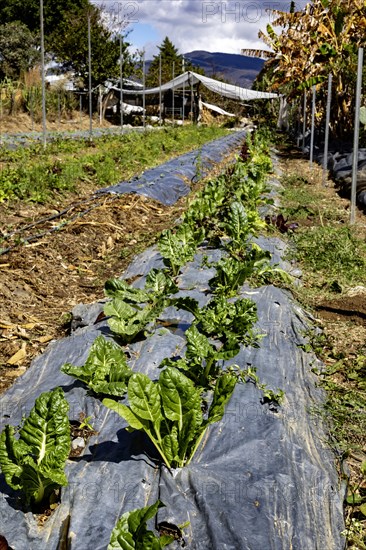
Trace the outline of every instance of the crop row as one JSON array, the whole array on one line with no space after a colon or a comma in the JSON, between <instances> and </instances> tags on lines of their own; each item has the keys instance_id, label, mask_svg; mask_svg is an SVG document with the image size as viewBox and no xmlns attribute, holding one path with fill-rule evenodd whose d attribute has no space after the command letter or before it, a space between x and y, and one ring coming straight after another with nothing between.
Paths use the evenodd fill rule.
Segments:
<instances>
[{"instance_id":1,"label":"crop row","mask_svg":"<svg viewBox=\"0 0 366 550\"><path fill-rule=\"evenodd\" d=\"M122 279L111 279L105 283L105 293L110 299L103 308L110 329L121 345L98 335L84 365L79 367L66 362L61 368L63 372L83 382L104 405L117 413L127 422L129 431L140 430L147 434L168 469L181 468L190 463L209 425L220 421L237 383L252 379L270 400L280 402L283 392L275 393L260 382L253 368L244 369L236 365L225 365L239 353L241 346L259 346L261 337L253 330L257 319L257 307L252 300L236 296L244 281L264 283L280 277L288 281L289 276L279 268L270 265L270 253L261 249L252 239L266 226L257 210L266 200L266 177L272 166L265 139L258 132L253 139L247 137L236 163L224 174L210 180L191 202L179 225L161 234L158 245L165 266L161 269L152 269L147 275L144 288L136 288ZM56 489L67 484L64 468L70 451L70 427L68 417L68 404L60 387L39 396L29 416L18 430L8 424L0 437L0 465L8 485L23 492L25 504L35 510L43 503L50 500ZM166 357L160 365L161 373L155 382L143 373L133 371L128 365L125 347L151 331L160 315L169 305L190 312L194 319L185 334L186 342L185 353L178 357ZM153 517L162 503L158 501L152 505L123 514L115 527L108 548L162 548L174 540L168 535L158 538L146 526L147 520ZM202 244L221 249L221 259L209 266L216 270L209 283L213 298L202 308L194 298L176 296L179 291L179 279L183 266L194 259L197 247ZM120 402L128 394L128 405Z\"/></svg>"}]
</instances>

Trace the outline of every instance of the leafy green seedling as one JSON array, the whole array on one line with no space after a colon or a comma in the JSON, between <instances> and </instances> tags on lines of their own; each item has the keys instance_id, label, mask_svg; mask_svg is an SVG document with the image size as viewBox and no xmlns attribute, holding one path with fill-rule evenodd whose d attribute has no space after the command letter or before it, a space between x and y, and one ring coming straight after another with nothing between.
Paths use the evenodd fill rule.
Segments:
<instances>
[{"instance_id":1,"label":"leafy green seedling","mask_svg":"<svg viewBox=\"0 0 366 550\"><path fill-rule=\"evenodd\" d=\"M257 232L266 227L266 223L262 220L257 211L258 210L245 208L242 202L234 201L230 206L225 220L221 225L225 233L231 238L230 249L246 249L249 235L254 236L259 233Z\"/></svg>"},{"instance_id":2,"label":"leafy green seedling","mask_svg":"<svg viewBox=\"0 0 366 550\"><path fill-rule=\"evenodd\" d=\"M86 417L81 421L79 426L78 429L81 430L85 428L91 431L94 431L94 429L92 425L91 425L89 421L93 418L92 417L91 415Z\"/></svg>"},{"instance_id":3,"label":"leafy green seedling","mask_svg":"<svg viewBox=\"0 0 366 550\"><path fill-rule=\"evenodd\" d=\"M206 419L203 415L200 390L194 386L193 382L178 370L172 367L168 367L160 374L159 381L154 383L145 375L141 373L133 374L129 381L128 388L129 407L109 399L104 399L103 404L116 412L127 421L130 430L142 430L146 433L160 454L163 460L168 468L184 467L190 463L200 443L209 424L219 421L223 417L225 406L233 393L236 383L236 378L229 374L225 374L218 379L211 404Z\"/></svg>"},{"instance_id":4,"label":"leafy green seedling","mask_svg":"<svg viewBox=\"0 0 366 550\"><path fill-rule=\"evenodd\" d=\"M173 277L177 277L182 266L193 259L198 245L204 238L205 233L203 228L193 228L187 224L181 224L175 231L169 230L164 230L158 242L158 247L160 252L163 257L165 265L168 267Z\"/></svg>"},{"instance_id":5,"label":"leafy green seedling","mask_svg":"<svg viewBox=\"0 0 366 550\"><path fill-rule=\"evenodd\" d=\"M23 492L27 504L36 505L47 501L53 492L61 486L67 485L67 479L64 471L66 460L70 451L70 429L68 415L69 406L60 387L52 391L43 393L36 399L35 404L28 417L24 421L19 431L19 438L15 437L16 430L10 425L6 426L0 437L0 465L7 484L12 488Z\"/></svg>"},{"instance_id":6,"label":"leafy green seedling","mask_svg":"<svg viewBox=\"0 0 366 550\"><path fill-rule=\"evenodd\" d=\"M102 336L98 336L92 344L89 355L85 363L81 368L68 363L62 365L61 370L64 373L74 377L88 385L95 393L121 397L126 393L128 381L133 372L128 366L125 355L121 347L107 340Z\"/></svg>"},{"instance_id":7,"label":"leafy green seedling","mask_svg":"<svg viewBox=\"0 0 366 550\"><path fill-rule=\"evenodd\" d=\"M112 331L120 336L124 342L128 343L135 339L140 333L144 331L148 323L154 321L161 312L169 303L169 295L178 291L178 289L171 277L163 270L152 269L147 276L145 287L144 289L137 289L129 285L124 280L115 279L107 281L105 287L105 291L107 295L113 297L112 301L106 304L104 308L104 312L109 318L108 323Z\"/></svg>"},{"instance_id":8,"label":"leafy green seedling","mask_svg":"<svg viewBox=\"0 0 366 550\"><path fill-rule=\"evenodd\" d=\"M209 302L207 306L200 308L196 300L189 297L177 298L172 301L173 305L179 309L183 309L191 312L195 318L195 322L198 326L200 331L208 336L219 338L224 342L241 342L247 345L255 345L258 339L253 333L252 329L257 320L257 306L252 300L243 298L239 299L234 302L228 302L224 296L218 296Z\"/></svg>"},{"instance_id":9,"label":"leafy green seedling","mask_svg":"<svg viewBox=\"0 0 366 550\"><path fill-rule=\"evenodd\" d=\"M131 511L123 514L112 531L111 538L107 550L160 550L169 544L174 541L174 537L165 535L158 537L151 531L147 529L147 521L153 518L156 514L159 508L165 506L159 499L155 504Z\"/></svg>"},{"instance_id":10,"label":"leafy green seedling","mask_svg":"<svg viewBox=\"0 0 366 550\"><path fill-rule=\"evenodd\" d=\"M185 356L177 361L170 359L166 359L161 363L160 367L172 366L184 372L186 376L192 380L197 386L206 389L210 387L217 379L223 371L223 361L228 360L232 358L240 352L240 345L235 341L227 342L218 349L212 344L204 334L200 333L196 325L193 324L185 333L187 344L187 348Z\"/></svg>"}]
</instances>

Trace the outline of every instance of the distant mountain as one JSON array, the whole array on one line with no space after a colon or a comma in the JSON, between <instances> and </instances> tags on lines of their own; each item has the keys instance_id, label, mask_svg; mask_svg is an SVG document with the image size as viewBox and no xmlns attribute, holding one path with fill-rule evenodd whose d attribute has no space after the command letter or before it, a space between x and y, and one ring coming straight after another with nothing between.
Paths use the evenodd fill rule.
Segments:
<instances>
[{"instance_id":1,"label":"distant mountain","mask_svg":"<svg viewBox=\"0 0 366 550\"><path fill-rule=\"evenodd\" d=\"M232 54L216 52L210 52L198 50L184 54L185 58L190 60L193 65L200 67L205 71L206 76L218 76L233 84L247 88L251 88L253 82L263 66L265 60L236 54Z\"/></svg>"}]
</instances>

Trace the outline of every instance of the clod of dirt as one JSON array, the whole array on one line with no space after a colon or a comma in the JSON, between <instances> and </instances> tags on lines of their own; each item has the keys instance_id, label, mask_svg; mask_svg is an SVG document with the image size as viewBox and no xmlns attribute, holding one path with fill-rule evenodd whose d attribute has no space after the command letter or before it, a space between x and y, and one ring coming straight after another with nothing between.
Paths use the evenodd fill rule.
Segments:
<instances>
[{"instance_id":1,"label":"clod of dirt","mask_svg":"<svg viewBox=\"0 0 366 550\"><path fill-rule=\"evenodd\" d=\"M366 294L358 294L351 296L347 296L329 301L326 300L316 306L316 310L320 318L334 320L348 320L360 325L366 326Z\"/></svg>"}]
</instances>

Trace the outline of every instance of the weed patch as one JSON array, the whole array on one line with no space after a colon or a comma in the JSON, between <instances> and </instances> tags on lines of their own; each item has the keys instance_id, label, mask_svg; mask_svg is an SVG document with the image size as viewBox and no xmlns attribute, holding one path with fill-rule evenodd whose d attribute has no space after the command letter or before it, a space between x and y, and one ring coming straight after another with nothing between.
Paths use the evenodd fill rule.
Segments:
<instances>
[{"instance_id":1,"label":"weed patch","mask_svg":"<svg viewBox=\"0 0 366 550\"><path fill-rule=\"evenodd\" d=\"M366 423L366 337L364 304L366 300L366 252L365 237L366 223L363 215L358 212L355 226L348 226L349 217L348 202L337 195L330 180L326 188L321 186L321 170L315 166L312 179L309 175L308 162L288 159L285 164L285 172L281 182L283 187L282 200L284 216L299 223L299 228L293 233L286 233L291 243L291 259L298 262L303 272L303 285L295 290L297 298L306 308L315 310L323 332L309 334L308 350L316 353L325 364L325 369L318 373L320 385L327 391L324 409L320 412L328 421L330 436L341 457L346 459L350 470L345 507L346 528L343 534L346 540L346 547L355 550L366 549L366 447L365 443Z\"/></svg>"},{"instance_id":2,"label":"weed patch","mask_svg":"<svg viewBox=\"0 0 366 550\"><path fill-rule=\"evenodd\" d=\"M188 126L184 128L170 128L141 133L133 132L123 135L105 136L95 139L92 144L86 140L61 139L50 142L45 150L38 144L15 150L0 148L0 202L11 200L25 200L43 204L54 197L58 193L74 192L83 182L92 185L96 188L117 183L122 180L127 180L136 175L173 157L193 149L209 141L227 134L227 130L217 127L198 127Z\"/></svg>"},{"instance_id":3,"label":"weed patch","mask_svg":"<svg viewBox=\"0 0 366 550\"><path fill-rule=\"evenodd\" d=\"M304 230L294 233L292 237L295 247L297 260L308 270L314 271L318 276L321 275L325 279L335 279L345 286L362 283L366 282L366 274L365 270L366 260L366 247L364 242L357 236L352 228L327 225L328 226L314 226Z\"/></svg>"}]
</instances>

